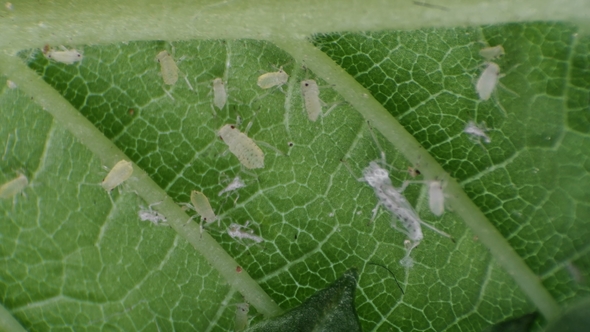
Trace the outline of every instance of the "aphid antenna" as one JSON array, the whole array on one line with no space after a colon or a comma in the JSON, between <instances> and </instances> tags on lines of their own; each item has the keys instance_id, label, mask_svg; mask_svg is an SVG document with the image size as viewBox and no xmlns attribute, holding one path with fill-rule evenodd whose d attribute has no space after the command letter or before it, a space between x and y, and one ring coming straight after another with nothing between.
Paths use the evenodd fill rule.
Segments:
<instances>
[{"instance_id":1,"label":"aphid antenna","mask_svg":"<svg viewBox=\"0 0 590 332\"><path fill-rule=\"evenodd\" d=\"M367 265L373 265L381 267L388 271L393 277L396 283L402 294L402 295L406 295L405 294L394 273L388 268L385 265L377 263L369 262L368 261Z\"/></svg>"},{"instance_id":2,"label":"aphid antenna","mask_svg":"<svg viewBox=\"0 0 590 332\"><path fill-rule=\"evenodd\" d=\"M174 101L175 101L174 97L172 96L170 92L163 87L162 88L164 91L168 96L169 97Z\"/></svg>"},{"instance_id":3,"label":"aphid antenna","mask_svg":"<svg viewBox=\"0 0 590 332\"><path fill-rule=\"evenodd\" d=\"M455 239L450 235L448 233L444 232L425 222L420 219L418 221L423 225L437 233L443 236L448 238L454 243L456 243Z\"/></svg>"}]
</instances>

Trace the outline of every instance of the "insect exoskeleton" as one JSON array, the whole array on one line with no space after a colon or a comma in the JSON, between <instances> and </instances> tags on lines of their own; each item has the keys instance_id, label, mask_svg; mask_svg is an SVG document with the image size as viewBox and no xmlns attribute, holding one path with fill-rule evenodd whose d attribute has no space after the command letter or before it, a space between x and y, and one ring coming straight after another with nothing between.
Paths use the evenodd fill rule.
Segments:
<instances>
[{"instance_id":1,"label":"insect exoskeleton","mask_svg":"<svg viewBox=\"0 0 590 332\"><path fill-rule=\"evenodd\" d=\"M479 53L486 61L490 61L501 57L505 55L505 52L501 44L496 46L490 47L486 47L480 50Z\"/></svg>"},{"instance_id":2,"label":"insect exoskeleton","mask_svg":"<svg viewBox=\"0 0 590 332\"><path fill-rule=\"evenodd\" d=\"M239 131L235 125L231 124L226 124L218 132L219 137L228 145L230 152L236 156L244 167L249 169L264 168L264 154L254 141L245 134Z\"/></svg>"},{"instance_id":3,"label":"insect exoskeleton","mask_svg":"<svg viewBox=\"0 0 590 332\"><path fill-rule=\"evenodd\" d=\"M161 69L161 73L165 84L169 85L173 85L177 82L178 78L178 72L179 70L172 56L167 52L169 51L164 50L157 54L156 59L160 63Z\"/></svg>"},{"instance_id":4,"label":"insect exoskeleton","mask_svg":"<svg viewBox=\"0 0 590 332\"><path fill-rule=\"evenodd\" d=\"M287 83L289 76L283 69L281 66L277 72L270 72L260 75L257 80L257 84L260 88L264 89L268 89L276 86L280 86Z\"/></svg>"},{"instance_id":5,"label":"insect exoskeleton","mask_svg":"<svg viewBox=\"0 0 590 332\"><path fill-rule=\"evenodd\" d=\"M132 175L133 171L133 163L125 160L121 160L116 164L102 181L101 186L108 192L112 191L113 189L121 184L128 179Z\"/></svg>"}]
</instances>

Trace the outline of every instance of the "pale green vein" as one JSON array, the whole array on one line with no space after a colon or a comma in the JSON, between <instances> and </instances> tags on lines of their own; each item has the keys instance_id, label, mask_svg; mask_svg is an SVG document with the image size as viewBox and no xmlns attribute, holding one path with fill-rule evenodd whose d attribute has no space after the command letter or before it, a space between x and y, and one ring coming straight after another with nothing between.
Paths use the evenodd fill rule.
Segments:
<instances>
[{"instance_id":1,"label":"pale green vein","mask_svg":"<svg viewBox=\"0 0 590 332\"><path fill-rule=\"evenodd\" d=\"M362 115L400 152L406 157L411 164L418 164L426 180L435 179L440 179L447 183L446 190L448 204L457 215L461 217L471 230L488 249L497 261L516 282L544 316L549 321L559 316L560 309L557 303L543 286L539 277L528 267L524 261L513 249L507 241L487 219L481 211L468 197L457 182L447 174L441 166L391 114L375 99L371 95L370 91L364 88L330 58L306 40L296 40L276 39L272 41L287 52L299 63L303 63L319 77L332 85L334 89Z\"/></svg>"},{"instance_id":2,"label":"pale green vein","mask_svg":"<svg viewBox=\"0 0 590 332\"><path fill-rule=\"evenodd\" d=\"M132 191L134 191L149 204L161 201L155 208L166 216L171 227L176 230L181 237L185 239L226 279L229 284L237 289L245 298L251 304L260 312L267 316L272 316L282 312L278 306L246 272L236 273L235 269L238 264L213 238L206 233L200 234L199 228L196 223L191 223L185 226L188 217L172 199L141 169L134 165L134 174L127 182ZM80 142L101 159L104 164L111 167L121 159L128 159L123 153L53 88L46 83L32 70L16 57L0 54L0 72L16 83L21 90L31 96L33 100L54 117L57 121L74 135Z\"/></svg>"}]
</instances>

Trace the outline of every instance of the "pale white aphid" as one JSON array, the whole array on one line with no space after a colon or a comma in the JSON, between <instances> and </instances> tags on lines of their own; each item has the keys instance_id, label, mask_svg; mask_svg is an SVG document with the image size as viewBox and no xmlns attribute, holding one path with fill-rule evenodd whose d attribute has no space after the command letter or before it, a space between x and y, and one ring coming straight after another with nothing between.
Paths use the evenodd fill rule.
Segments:
<instances>
[{"instance_id":1,"label":"pale white aphid","mask_svg":"<svg viewBox=\"0 0 590 332\"><path fill-rule=\"evenodd\" d=\"M305 80L301 82L301 89L305 105L309 120L315 122L318 118L322 111L322 103L319 97L319 88L315 80Z\"/></svg>"},{"instance_id":2,"label":"pale white aphid","mask_svg":"<svg viewBox=\"0 0 590 332\"><path fill-rule=\"evenodd\" d=\"M69 50L62 46L63 51L55 51L50 49L47 45L44 49L44 54L46 58L54 60L54 61L66 64L73 64L83 60L83 55L78 51L74 49Z\"/></svg>"},{"instance_id":3,"label":"pale white aphid","mask_svg":"<svg viewBox=\"0 0 590 332\"><path fill-rule=\"evenodd\" d=\"M238 158L242 165L249 169L264 168L264 154L254 141L245 134L239 131L235 125L230 124L226 124L219 130L218 135L228 146L230 151Z\"/></svg>"},{"instance_id":4,"label":"pale white aphid","mask_svg":"<svg viewBox=\"0 0 590 332\"><path fill-rule=\"evenodd\" d=\"M280 86L287 83L289 76L283 69L281 66L277 72L270 72L260 75L257 80L257 84L260 88L264 89L268 89L276 86Z\"/></svg>"},{"instance_id":5,"label":"pale white aphid","mask_svg":"<svg viewBox=\"0 0 590 332\"><path fill-rule=\"evenodd\" d=\"M249 304L247 303L240 303L236 305L236 309L235 320L234 331L239 332L244 331L248 325L248 320Z\"/></svg>"},{"instance_id":6,"label":"pale white aphid","mask_svg":"<svg viewBox=\"0 0 590 332\"><path fill-rule=\"evenodd\" d=\"M442 183L441 181L431 181L429 184L429 207L432 213L437 216L441 216L444 211L444 195Z\"/></svg>"},{"instance_id":7,"label":"pale white aphid","mask_svg":"<svg viewBox=\"0 0 590 332\"><path fill-rule=\"evenodd\" d=\"M0 199L10 198L22 192L26 188L28 184L28 180L26 176L20 173L17 177L3 184L0 188Z\"/></svg>"},{"instance_id":8,"label":"pale white aphid","mask_svg":"<svg viewBox=\"0 0 590 332\"><path fill-rule=\"evenodd\" d=\"M227 101L227 94L223 80L221 78L217 78L213 80L213 83L214 105L219 109L223 109L223 108Z\"/></svg>"},{"instance_id":9,"label":"pale white aphid","mask_svg":"<svg viewBox=\"0 0 590 332\"><path fill-rule=\"evenodd\" d=\"M229 185L219 192L218 196L220 196L224 194L225 193L237 190L238 189L246 186L246 185L242 179L238 176L236 176Z\"/></svg>"},{"instance_id":10,"label":"pale white aphid","mask_svg":"<svg viewBox=\"0 0 590 332\"><path fill-rule=\"evenodd\" d=\"M501 44L496 46L490 47L486 47L480 50L479 53L486 61L490 61L503 56L505 53L503 48Z\"/></svg>"},{"instance_id":11,"label":"pale white aphid","mask_svg":"<svg viewBox=\"0 0 590 332\"><path fill-rule=\"evenodd\" d=\"M108 192L112 191L116 187L128 179L132 175L133 171L133 167L131 162L125 160L121 160L116 164L102 181L101 186Z\"/></svg>"},{"instance_id":12,"label":"pale white aphid","mask_svg":"<svg viewBox=\"0 0 590 332\"><path fill-rule=\"evenodd\" d=\"M249 221L247 221L245 225L241 225L233 222L227 230L228 235L234 239L238 240L242 240L247 239L257 243L260 243L264 241L262 237L255 235L253 230L248 229Z\"/></svg>"},{"instance_id":13,"label":"pale white aphid","mask_svg":"<svg viewBox=\"0 0 590 332\"><path fill-rule=\"evenodd\" d=\"M157 54L156 59L160 63L161 69L161 73L165 84L169 85L173 85L177 82L178 78L178 68L173 58L168 52L164 50Z\"/></svg>"},{"instance_id":14,"label":"pale white aphid","mask_svg":"<svg viewBox=\"0 0 590 332\"><path fill-rule=\"evenodd\" d=\"M197 213L201 218L201 231L202 233L203 222L208 224L214 222L218 219L213 210L210 204L208 198L201 192L195 190L191 192L190 200L191 200L192 207Z\"/></svg>"},{"instance_id":15,"label":"pale white aphid","mask_svg":"<svg viewBox=\"0 0 590 332\"><path fill-rule=\"evenodd\" d=\"M486 131L485 126L480 127L473 121L469 121L466 126L464 130L464 133L468 134L477 139L479 138L483 138L484 142L487 143L491 143L491 139L490 138L486 133Z\"/></svg>"},{"instance_id":16,"label":"pale white aphid","mask_svg":"<svg viewBox=\"0 0 590 332\"><path fill-rule=\"evenodd\" d=\"M149 205L147 209L143 208L138 211L138 215L141 221L149 221L156 225L167 222L167 218L152 209L152 205L153 206L161 203L159 202Z\"/></svg>"},{"instance_id":17,"label":"pale white aphid","mask_svg":"<svg viewBox=\"0 0 590 332\"><path fill-rule=\"evenodd\" d=\"M481 100L488 100L491 96L495 89L499 81L500 75L500 67L495 63L489 62L484 70L481 75L476 84L476 90Z\"/></svg>"},{"instance_id":18,"label":"pale white aphid","mask_svg":"<svg viewBox=\"0 0 590 332\"><path fill-rule=\"evenodd\" d=\"M15 89L17 88L17 84L14 82L10 80L6 80L8 81L6 83L9 89Z\"/></svg>"}]
</instances>

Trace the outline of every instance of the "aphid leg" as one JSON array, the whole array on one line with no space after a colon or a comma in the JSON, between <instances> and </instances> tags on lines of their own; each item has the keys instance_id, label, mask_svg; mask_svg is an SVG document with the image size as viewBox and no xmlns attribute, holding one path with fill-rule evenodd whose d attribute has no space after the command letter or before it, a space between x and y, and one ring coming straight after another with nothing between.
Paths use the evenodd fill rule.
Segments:
<instances>
[{"instance_id":1,"label":"aphid leg","mask_svg":"<svg viewBox=\"0 0 590 332\"><path fill-rule=\"evenodd\" d=\"M327 111L323 113L322 117L326 117L338 106L347 102L335 102L337 103L333 103Z\"/></svg>"},{"instance_id":2,"label":"aphid leg","mask_svg":"<svg viewBox=\"0 0 590 332\"><path fill-rule=\"evenodd\" d=\"M378 212L381 205L381 202L378 202L374 209L372 209L372 216L367 225L368 226L372 224L376 218Z\"/></svg>"},{"instance_id":3,"label":"aphid leg","mask_svg":"<svg viewBox=\"0 0 590 332\"><path fill-rule=\"evenodd\" d=\"M188 86L191 91L194 91L193 87L190 82L187 76L188 75L183 74L185 81L186 82Z\"/></svg>"},{"instance_id":4,"label":"aphid leg","mask_svg":"<svg viewBox=\"0 0 590 332\"><path fill-rule=\"evenodd\" d=\"M380 144L371 126L369 121L367 121L367 124L370 131L372 137L380 152L381 158L381 162L383 167L385 167L387 166L386 161L386 157L385 153Z\"/></svg>"},{"instance_id":5,"label":"aphid leg","mask_svg":"<svg viewBox=\"0 0 590 332\"><path fill-rule=\"evenodd\" d=\"M418 220L420 223L421 224L427 227L441 235L448 238L454 243L456 243L455 239L450 235L440 230L439 230L433 226L421 220Z\"/></svg>"},{"instance_id":6,"label":"aphid leg","mask_svg":"<svg viewBox=\"0 0 590 332\"><path fill-rule=\"evenodd\" d=\"M167 95L174 101L175 100L174 98L169 91L167 91L163 86L162 88Z\"/></svg>"}]
</instances>

